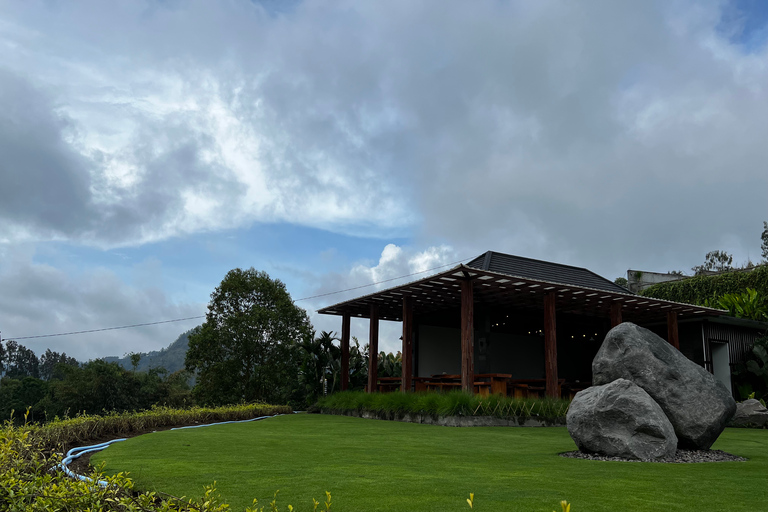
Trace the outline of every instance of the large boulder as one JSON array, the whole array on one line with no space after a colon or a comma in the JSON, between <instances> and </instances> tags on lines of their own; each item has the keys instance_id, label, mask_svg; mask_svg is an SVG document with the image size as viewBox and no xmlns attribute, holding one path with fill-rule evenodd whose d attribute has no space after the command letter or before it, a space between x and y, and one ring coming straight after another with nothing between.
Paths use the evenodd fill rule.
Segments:
<instances>
[{"instance_id":1,"label":"large boulder","mask_svg":"<svg viewBox=\"0 0 768 512\"><path fill-rule=\"evenodd\" d=\"M728 426L747 427L768 427L768 409L759 401L755 399L749 399L737 404L737 410L731 421Z\"/></svg>"},{"instance_id":2,"label":"large boulder","mask_svg":"<svg viewBox=\"0 0 768 512\"><path fill-rule=\"evenodd\" d=\"M604 455L643 460L651 460L674 456L678 440L671 424L658 404L640 387L625 379L618 379L608 384L588 388L576 394L570 405L566 419L569 433L581 451L597 453Z\"/></svg>"},{"instance_id":3,"label":"large boulder","mask_svg":"<svg viewBox=\"0 0 768 512\"><path fill-rule=\"evenodd\" d=\"M674 427L681 448L694 449L709 449L722 432L726 424L736 411L736 404L729 391L708 372L688 359L666 341L652 332L626 321L610 330L593 361L593 383L597 385L608 383L620 378L629 380L644 389L660 406Z\"/></svg>"}]
</instances>

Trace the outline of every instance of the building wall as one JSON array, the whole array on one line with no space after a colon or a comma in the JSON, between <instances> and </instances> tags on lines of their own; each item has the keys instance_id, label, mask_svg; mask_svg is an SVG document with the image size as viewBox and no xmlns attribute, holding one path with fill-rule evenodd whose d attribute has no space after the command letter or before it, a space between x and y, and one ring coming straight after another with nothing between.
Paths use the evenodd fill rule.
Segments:
<instances>
[{"instance_id":1,"label":"building wall","mask_svg":"<svg viewBox=\"0 0 768 512\"><path fill-rule=\"evenodd\" d=\"M507 373L518 379L532 379L545 378L543 342L541 336L525 336L494 332L485 332L476 330L474 349L475 373ZM455 328L420 325L418 336L418 376L423 377L444 373L449 374L461 374L461 353L460 330Z\"/></svg>"}]
</instances>

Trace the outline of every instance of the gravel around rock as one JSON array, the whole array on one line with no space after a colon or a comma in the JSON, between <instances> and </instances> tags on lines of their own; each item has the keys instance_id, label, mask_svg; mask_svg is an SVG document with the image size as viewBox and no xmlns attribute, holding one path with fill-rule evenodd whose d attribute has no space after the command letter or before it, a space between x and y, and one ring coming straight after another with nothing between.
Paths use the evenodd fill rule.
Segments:
<instances>
[{"instance_id":1,"label":"gravel around rock","mask_svg":"<svg viewBox=\"0 0 768 512\"><path fill-rule=\"evenodd\" d=\"M561 453L560 456L570 458L575 458L602 461L635 462L648 462L675 463L679 464L688 463L721 462L747 461L748 459L719 450L682 450L678 449L673 457L669 457L655 460L645 460L629 459L618 457L610 457L576 451Z\"/></svg>"}]
</instances>

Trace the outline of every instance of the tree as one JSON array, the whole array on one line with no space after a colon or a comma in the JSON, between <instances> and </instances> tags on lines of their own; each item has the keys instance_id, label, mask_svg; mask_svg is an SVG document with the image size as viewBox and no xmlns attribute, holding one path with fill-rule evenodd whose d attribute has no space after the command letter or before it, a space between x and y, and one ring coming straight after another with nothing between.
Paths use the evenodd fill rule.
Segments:
<instances>
[{"instance_id":1,"label":"tree","mask_svg":"<svg viewBox=\"0 0 768 512\"><path fill-rule=\"evenodd\" d=\"M724 251L715 250L706 254L704 264L692 267L692 269L696 275L701 275L707 272L721 272L729 270L732 270L732 266L733 256Z\"/></svg>"},{"instance_id":2,"label":"tree","mask_svg":"<svg viewBox=\"0 0 768 512\"><path fill-rule=\"evenodd\" d=\"M319 337L302 341L300 345L302 356L302 362L300 375L307 405L313 403L322 395L336 391L339 385L341 349L332 342L339 340L333 332L322 331Z\"/></svg>"},{"instance_id":3,"label":"tree","mask_svg":"<svg viewBox=\"0 0 768 512\"><path fill-rule=\"evenodd\" d=\"M764 263L768 263L768 222L764 221L764 229L761 235L761 252Z\"/></svg>"},{"instance_id":4,"label":"tree","mask_svg":"<svg viewBox=\"0 0 768 512\"><path fill-rule=\"evenodd\" d=\"M31 350L13 340L8 340L6 343L6 353L5 376L12 378L22 378L27 376L35 378L39 378L39 361L35 353Z\"/></svg>"},{"instance_id":5,"label":"tree","mask_svg":"<svg viewBox=\"0 0 768 512\"><path fill-rule=\"evenodd\" d=\"M79 363L74 358L67 356L65 352L60 354L47 348L45 352L40 358L39 365L39 378L46 381L50 380L53 378L63 378L62 374L56 370L57 365L61 364L73 366L78 366Z\"/></svg>"},{"instance_id":6,"label":"tree","mask_svg":"<svg viewBox=\"0 0 768 512\"><path fill-rule=\"evenodd\" d=\"M306 312L294 304L284 284L278 280L272 280L267 273L251 269L245 270L239 269L230 270L211 296L205 323L189 335L189 347L186 357L186 368L197 373L197 381L193 393L202 404L219 404L258 400L279 403L286 403L298 389L300 359L299 344L312 338L312 329Z\"/></svg>"},{"instance_id":7,"label":"tree","mask_svg":"<svg viewBox=\"0 0 768 512\"><path fill-rule=\"evenodd\" d=\"M136 372L142 357L142 353L132 352L128 354L131 364L133 373L134 372Z\"/></svg>"}]
</instances>

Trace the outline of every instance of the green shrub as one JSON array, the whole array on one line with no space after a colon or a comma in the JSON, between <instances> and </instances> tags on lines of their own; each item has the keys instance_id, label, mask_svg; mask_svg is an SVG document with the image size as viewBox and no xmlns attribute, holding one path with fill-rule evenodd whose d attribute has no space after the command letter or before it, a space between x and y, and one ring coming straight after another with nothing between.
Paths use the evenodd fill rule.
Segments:
<instances>
[{"instance_id":1,"label":"green shrub","mask_svg":"<svg viewBox=\"0 0 768 512\"><path fill-rule=\"evenodd\" d=\"M318 406L322 409L343 412L362 412L366 411L391 414L422 414L432 416L491 416L501 418L519 418L527 419L535 417L548 421L563 420L571 401L559 399L518 399L496 395L484 397L459 391L444 393L427 392L405 393L367 393L359 391L344 391L320 399Z\"/></svg>"},{"instance_id":2,"label":"green shrub","mask_svg":"<svg viewBox=\"0 0 768 512\"><path fill-rule=\"evenodd\" d=\"M748 288L754 289L762 297L768 297L768 265L762 265L750 271L736 271L710 276L704 275L696 276L686 279L656 284L640 292L644 296L684 303L699 305L705 305L707 301L728 294L741 294Z\"/></svg>"},{"instance_id":3,"label":"green shrub","mask_svg":"<svg viewBox=\"0 0 768 512\"><path fill-rule=\"evenodd\" d=\"M262 416L293 413L289 406L276 406L265 404L244 404L212 408L194 407L186 409L176 409L165 407L154 407L150 410L132 413L114 413L102 416L92 415L81 415L73 418L57 419L43 425L34 425L26 427L32 436L50 450L64 451L70 447L109 437L126 437L153 430L176 426L213 423L214 422L244 420Z\"/></svg>"}]
</instances>

